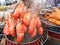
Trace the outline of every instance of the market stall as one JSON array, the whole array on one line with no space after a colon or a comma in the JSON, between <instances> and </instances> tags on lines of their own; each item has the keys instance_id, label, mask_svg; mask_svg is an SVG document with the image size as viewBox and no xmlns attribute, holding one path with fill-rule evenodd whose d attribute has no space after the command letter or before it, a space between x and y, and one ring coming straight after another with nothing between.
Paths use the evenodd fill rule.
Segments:
<instances>
[{"instance_id":1,"label":"market stall","mask_svg":"<svg viewBox=\"0 0 60 45\"><path fill-rule=\"evenodd\" d=\"M59 16L60 12L60 7L58 6L60 6L57 0L39 0L41 1L37 0L2 0L4 1L0 1L0 45L60 45L60 14Z\"/></svg>"}]
</instances>

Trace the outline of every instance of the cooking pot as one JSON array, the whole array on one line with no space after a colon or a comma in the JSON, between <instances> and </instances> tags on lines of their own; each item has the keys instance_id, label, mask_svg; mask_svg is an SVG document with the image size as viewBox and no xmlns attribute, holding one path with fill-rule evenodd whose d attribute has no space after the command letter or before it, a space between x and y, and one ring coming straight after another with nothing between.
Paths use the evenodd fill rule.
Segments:
<instances>
[{"instance_id":1,"label":"cooking pot","mask_svg":"<svg viewBox=\"0 0 60 45\"><path fill-rule=\"evenodd\" d=\"M25 36L25 38L23 42L19 44L16 42L12 41L10 36L6 36L7 41L7 45L41 45L45 44L46 40L47 42L48 35L46 30L45 30L43 35L41 36L40 37L37 33L36 37L32 38L29 37L27 33Z\"/></svg>"},{"instance_id":2,"label":"cooking pot","mask_svg":"<svg viewBox=\"0 0 60 45\"><path fill-rule=\"evenodd\" d=\"M48 21L42 16L46 15L45 14L41 15L41 21L43 25L44 29L46 29L47 30L49 35L57 39L60 39L60 26L54 25L56 24L52 24L52 23Z\"/></svg>"}]
</instances>

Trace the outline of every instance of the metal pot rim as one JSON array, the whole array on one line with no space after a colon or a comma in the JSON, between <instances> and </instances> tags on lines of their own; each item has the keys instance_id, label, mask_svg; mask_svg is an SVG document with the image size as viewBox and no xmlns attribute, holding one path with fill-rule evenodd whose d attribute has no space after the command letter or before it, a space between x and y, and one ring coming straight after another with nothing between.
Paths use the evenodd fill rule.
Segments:
<instances>
[{"instance_id":1,"label":"metal pot rim","mask_svg":"<svg viewBox=\"0 0 60 45\"><path fill-rule=\"evenodd\" d=\"M3 39L4 37L5 39L5 35L4 34L0 34L2 36L4 36ZM1 39L0 38L0 40L1 40Z\"/></svg>"},{"instance_id":2,"label":"metal pot rim","mask_svg":"<svg viewBox=\"0 0 60 45\"><path fill-rule=\"evenodd\" d=\"M53 33L58 34L60 35L60 33L53 31L49 29L46 29L49 31Z\"/></svg>"},{"instance_id":3,"label":"metal pot rim","mask_svg":"<svg viewBox=\"0 0 60 45\"><path fill-rule=\"evenodd\" d=\"M39 37L35 40L30 42L24 43L19 43L22 44L27 44L32 43L38 40L39 40L40 37ZM6 35L6 39L10 42L14 43L15 44L19 44L16 42L14 42L8 39Z\"/></svg>"}]
</instances>

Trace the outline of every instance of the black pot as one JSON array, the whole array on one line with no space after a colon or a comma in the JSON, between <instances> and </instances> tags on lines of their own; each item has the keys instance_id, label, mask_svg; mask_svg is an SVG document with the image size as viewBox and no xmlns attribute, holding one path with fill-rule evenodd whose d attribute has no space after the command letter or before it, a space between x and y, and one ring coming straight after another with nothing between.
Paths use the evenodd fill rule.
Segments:
<instances>
[{"instance_id":1,"label":"black pot","mask_svg":"<svg viewBox=\"0 0 60 45\"><path fill-rule=\"evenodd\" d=\"M44 30L44 32L43 36L36 35L36 37L32 38L28 37L28 35L26 33L25 40L25 41L20 44L19 44L16 42L12 41L10 36L7 36L7 45L41 45L45 44L46 40L47 42L48 35L46 30ZM29 42L29 40L30 40L30 41ZM31 40L32 40L32 41L31 42ZM27 43L27 41L28 41L28 42Z\"/></svg>"},{"instance_id":2,"label":"black pot","mask_svg":"<svg viewBox=\"0 0 60 45\"><path fill-rule=\"evenodd\" d=\"M4 24L5 26L4 22L1 22L0 25L0 34L4 33L3 32Z\"/></svg>"},{"instance_id":3,"label":"black pot","mask_svg":"<svg viewBox=\"0 0 60 45\"><path fill-rule=\"evenodd\" d=\"M26 33L25 38L22 42L23 43L18 44L17 42L14 42L12 37L11 36L7 36L7 45L38 45L42 42L41 41L39 38L41 37L38 36L33 39L34 38L30 38Z\"/></svg>"},{"instance_id":4,"label":"black pot","mask_svg":"<svg viewBox=\"0 0 60 45\"><path fill-rule=\"evenodd\" d=\"M41 16L41 21L44 28L45 29L47 30L49 35L55 38L60 39L60 26L58 26L54 24L53 24L50 22L46 20L45 20L43 16Z\"/></svg>"}]
</instances>

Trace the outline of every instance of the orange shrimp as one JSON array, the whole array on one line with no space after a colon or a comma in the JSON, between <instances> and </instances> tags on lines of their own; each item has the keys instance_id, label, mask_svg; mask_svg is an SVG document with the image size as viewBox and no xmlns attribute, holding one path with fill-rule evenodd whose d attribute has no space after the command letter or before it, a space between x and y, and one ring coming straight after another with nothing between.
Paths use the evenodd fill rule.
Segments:
<instances>
[{"instance_id":1,"label":"orange shrimp","mask_svg":"<svg viewBox=\"0 0 60 45\"><path fill-rule=\"evenodd\" d=\"M17 42L20 43L21 43L24 37L24 35L27 29L25 25L22 23L18 21L16 27L17 38Z\"/></svg>"},{"instance_id":2,"label":"orange shrimp","mask_svg":"<svg viewBox=\"0 0 60 45\"><path fill-rule=\"evenodd\" d=\"M36 26L36 14L34 14L31 20L29 25L29 29L28 32L31 37L35 37L37 33Z\"/></svg>"},{"instance_id":3,"label":"orange shrimp","mask_svg":"<svg viewBox=\"0 0 60 45\"><path fill-rule=\"evenodd\" d=\"M24 15L23 20L24 24L29 25L29 24L31 17L31 13L29 12L28 12L24 13Z\"/></svg>"},{"instance_id":4,"label":"orange shrimp","mask_svg":"<svg viewBox=\"0 0 60 45\"><path fill-rule=\"evenodd\" d=\"M10 14L8 21L9 25L9 29L10 35L14 37L15 35L15 29L14 31L15 24L14 20L11 16Z\"/></svg>"},{"instance_id":5,"label":"orange shrimp","mask_svg":"<svg viewBox=\"0 0 60 45\"><path fill-rule=\"evenodd\" d=\"M42 35L43 35L43 29L41 25L41 22L38 16L36 19L36 23L38 31L39 34Z\"/></svg>"},{"instance_id":6,"label":"orange shrimp","mask_svg":"<svg viewBox=\"0 0 60 45\"><path fill-rule=\"evenodd\" d=\"M7 35L9 35L9 26L7 21L3 30L3 33Z\"/></svg>"}]
</instances>

